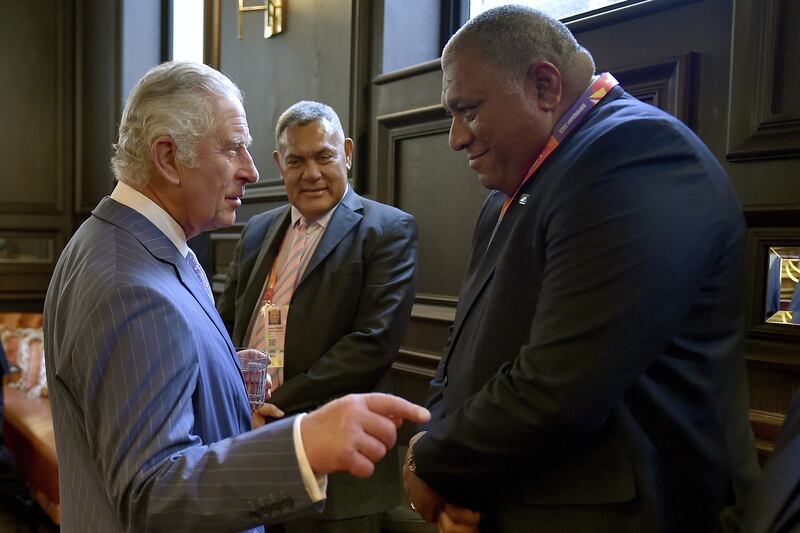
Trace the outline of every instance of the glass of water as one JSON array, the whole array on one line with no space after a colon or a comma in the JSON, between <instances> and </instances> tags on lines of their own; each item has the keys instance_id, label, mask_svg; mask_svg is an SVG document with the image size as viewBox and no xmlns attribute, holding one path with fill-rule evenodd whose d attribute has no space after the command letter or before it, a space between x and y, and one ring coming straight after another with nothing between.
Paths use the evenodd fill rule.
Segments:
<instances>
[{"instance_id":1,"label":"glass of water","mask_svg":"<svg viewBox=\"0 0 800 533\"><path fill-rule=\"evenodd\" d=\"M237 348L237 355L246 388L251 411L258 409L265 401L265 392L270 389L268 371L268 367L270 360L268 354L260 350L251 348Z\"/></svg>"}]
</instances>

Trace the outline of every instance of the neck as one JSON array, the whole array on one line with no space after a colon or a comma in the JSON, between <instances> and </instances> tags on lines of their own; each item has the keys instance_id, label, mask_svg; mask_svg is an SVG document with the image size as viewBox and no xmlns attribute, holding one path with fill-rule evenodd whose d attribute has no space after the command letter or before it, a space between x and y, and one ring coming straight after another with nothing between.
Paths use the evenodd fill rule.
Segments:
<instances>
[{"instance_id":1,"label":"neck","mask_svg":"<svg viewBox=\"0 0 800 533\"><path fill-rule=\"evenodd\" d=\"M173 203L169 202L169 196L162 191L155 185L151 178L144 186L138 187L134 187L137 191L147 197L161 208L174 220L179 224L185 233L186 239L190 239L198 234L198 232L191 232L185 223L182 222L182 218Z\"/></svg>"}]
</instances>

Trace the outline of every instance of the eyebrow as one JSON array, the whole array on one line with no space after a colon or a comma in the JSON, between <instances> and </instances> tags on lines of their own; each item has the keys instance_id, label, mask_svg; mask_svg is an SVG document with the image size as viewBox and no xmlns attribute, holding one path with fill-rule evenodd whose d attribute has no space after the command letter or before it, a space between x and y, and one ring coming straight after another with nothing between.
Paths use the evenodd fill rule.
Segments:
<instances>
[{"instance_id":1,"label":"eyebrow","mask_svg":"<svg viewBox=\"0 0 800 533\"><path fill-rule=\"evenodd\" d=\"M229 142L238 146L243 144L248 147L252 144L253 140L249 133L250 132L237 132L232 134L229 138Z\"/></svg>"},{"instance_id":2,"label":"eyebrow","mask_svg":"<svg viewBox=\"0 0 800 533\"><path fill-rule=\"evenodd\" d=\"M447 113L451 115L453 111L457 111L461 110L464 106L463 100L457 95L452 97L449 92L446 96L443 91L441 98L441 103Z\"/></svg>"},{"instance_id":3,"label":"eyebrow","mask_svg":"<svg viewBox=\"0 0 800 533\"><path fill-rule=\"evenodd\" d=\"M309 156L314 158L324 154L334 155L338 154L338 149L331 147L323 147L323 148L314 153ZM301 153L297 153L287 150L287 151L284 157L287 159L291 157L298 159L304 159L307 157Z\"/></svg>"}]
</instances>

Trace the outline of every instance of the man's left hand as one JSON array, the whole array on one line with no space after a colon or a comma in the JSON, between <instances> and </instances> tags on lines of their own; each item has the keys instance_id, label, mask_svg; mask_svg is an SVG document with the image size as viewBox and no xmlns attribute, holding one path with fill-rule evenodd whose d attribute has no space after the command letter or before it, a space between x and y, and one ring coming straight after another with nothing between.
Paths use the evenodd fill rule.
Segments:
<instances>
[{"instance_id":1,"label":"man's left hand","mask_svg":"<svg viewBox=\"0 0 800 533\"><path fill-rule=\"evenodd\" d=\"M446 503L437 521L438 528L440 533L480 533L479 525L481 518L480 513L476 511Z\"/></svg>"},{"instance_id":2,"label":"man's left hand","mask_svg":"<svg viewBox=\"0 0 800 533\"><path fill-rule=\"evenodd\" d=\"M252 413L252 421L253 429L260 427L273 420L283 417L285 413L283 411L273 404L265 403Z\"/></svg>"},{"instance_id":3,"label":"man's left hand","mask_svg":"<svg viewBox=\"0 0 800 533\"><path fill-rule=\"evenodd\" d=\"M437 522L445 503L443 499L423 480L414 472L410 465L414 445L425 432L420 432L413 437L410 441L403 471L403 479L405 490L413 507L422 518L429 522Z\"/></svg>"}]
</instances>

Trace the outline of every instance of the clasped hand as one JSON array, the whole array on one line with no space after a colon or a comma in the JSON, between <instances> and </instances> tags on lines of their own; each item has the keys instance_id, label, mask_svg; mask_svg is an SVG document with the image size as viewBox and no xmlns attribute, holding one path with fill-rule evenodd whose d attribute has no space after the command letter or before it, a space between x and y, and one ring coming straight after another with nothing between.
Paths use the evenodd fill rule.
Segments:
<instances>
[{"instance_id":1,"label":"clasped hand","mask_svg":"<svg viewBox=\"0 0 800 533\"><path fill-rule=\"evenodd\" d=\"M405 489L413 508L417 511L424 520L437 524L440 533L478 533L481 516L479 512L455 505L447 502L422 479L416 473L410 465L413 448L416 443L425 433L421 432L414 436L410 441L403 472L403 480Z\"/></svg>"}]
</instances>

